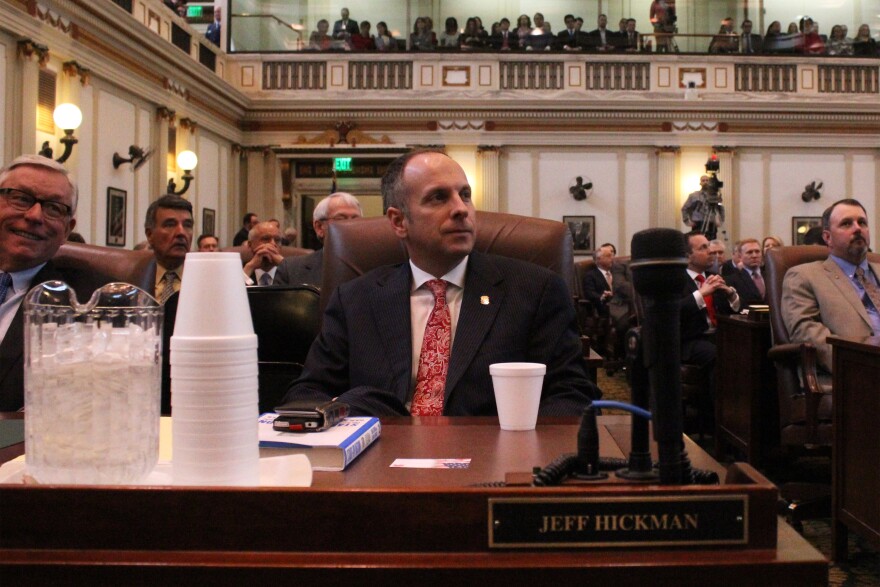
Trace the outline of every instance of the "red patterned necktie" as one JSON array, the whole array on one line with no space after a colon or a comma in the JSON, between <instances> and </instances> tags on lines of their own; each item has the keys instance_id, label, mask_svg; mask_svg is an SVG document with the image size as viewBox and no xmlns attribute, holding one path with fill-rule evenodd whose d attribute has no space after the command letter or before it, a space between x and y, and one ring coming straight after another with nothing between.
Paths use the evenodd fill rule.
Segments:
<instances>
[{"instance_id":1,"label":"red patterned necktie","mask_svg":"<svg viewBox=\"0 0 880 587\"><path fill-rule=\"evenodd\" d=\"M415 416L435 416L442 415L445 386L451 345L451 316L446 300L447 282L435 278L425 284L433 293L435 300L434 306L428 320L419 359L416 388L411 406L411 414Z\"/></svg>"},{"instance_id":2,"label":"red patterned necktie","mask_svg":"<svg viewBox=\"0 0 880 587\"><path fill-rule=\"evenodd\" d=\"M714 328L717 324L713 299L713 293L708 294L703 296L706 306L709 321ZM701 286L705 283L706 279L702 274L696 276L696 280Z\"/></svg>"}]
</instances>

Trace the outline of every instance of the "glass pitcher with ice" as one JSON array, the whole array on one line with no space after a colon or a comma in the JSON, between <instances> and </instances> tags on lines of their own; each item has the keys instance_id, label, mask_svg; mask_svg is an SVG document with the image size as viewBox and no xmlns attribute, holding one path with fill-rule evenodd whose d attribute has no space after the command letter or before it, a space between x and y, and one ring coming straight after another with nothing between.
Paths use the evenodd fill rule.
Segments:
<instances>
[{"instance_id":1,"label":"glass pitcher with ice","mask_svg":"<svg viewBox=\"0 0 880 587\"><path fill-rule=\"evenodd\" d=\"M157 465L161 385L161 358L163 307L151 296L135 286L123 283L111 283L94 292L87 304L79 304L73 289L64 282L50 280L32 288L25 297L25 444L27 473L41 483L108 484L138 483Z\"/></svg>"}]
</instances>

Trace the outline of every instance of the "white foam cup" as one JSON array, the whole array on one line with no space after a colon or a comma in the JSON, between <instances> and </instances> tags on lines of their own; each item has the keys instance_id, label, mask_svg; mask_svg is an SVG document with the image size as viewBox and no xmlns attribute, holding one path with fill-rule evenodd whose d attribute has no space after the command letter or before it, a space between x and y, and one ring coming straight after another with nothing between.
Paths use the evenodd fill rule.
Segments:
<instances>
[{"instance_id":1,"label":"white foam cup","mask_svg":"<svg viewBox=\"0 0 880 587\"><path fill-rule=\"evenodd\" d=\"M209 432L204 432L202 428L198 428L190 432L177 431L172 434L172 443L176 443L183 442L188 445L192 442L199 442L202 446L209 447L214 447L239 446L255 442L258 443L258 434L246 428L231 426L222 423L216 426Z\"/></svg>"},{"instance_id":2,"label":"white foam cup","mask_svg":"<svg viewBox=\"0 0 880 587\"><path fill-rule=\"evenodd\" d=\"M241 264L240 254L236 253L196 253L188 256L185 263L185 273L182 281L174 330L176 336L189 337L246 336L254 334L253 326Z\"/></svg>"},{"instance_id":3,"label":"white foam cup","mask_svg":"<svg viewBox=\"0 0 880 587\"><path fill-rule=\"evenodd\" d=\"M177 485L210 486L214 485L235 486L257 486L259 482L259 454L256 446L253 447L253 454L248 454L245 458L234 460L227 459L222 462L215 463L211 462L187 463L176 458L172 461L173 481Z\"/></svg>"},{"instance_id":4,"label":"white foam cup","mask_svg":"<svg viewBox=\"0 0 880 587\"><path fill-rule=\"evenodd\" d=\"M235 336L188 336L178 335L175 327L175 333L171 338L170 348L172 352L177 351L194 351L200 353L210 352L250 350L256 349L258 345L258 339L255 334L251 334Z\"/></svg>"},{"instance_id":5,"label":"white foam cup","mask_svg":"<svg viewBox=\"0 0 880 587\"><path fill-rule=\"evenodd\" d=\"M175 364L171 365L170 373L172 380L178 379L199 380L209 380L220 381L228 379L244 380L250 378L256 380L258 376L258 365L256 361L246 361L222 365L197 365Z\"/></svg>"},{"instance_id":6,"label":"white foam cup","mask_svg":"<svg viewBox=\"0 0 880 587\"><path fill-rule=\"evenodd\" d=\"M189 391L185 389L175 389L173 405L177 407L212 407L216 408L223 407L236 407L244 405L254 405L259 403L258 391L254 388L249 390L213 391Z\"/></svg>"},{"instance_id":7,"label":"white foam cup","mask_svg":"<svg viewBox=\"0 0 880 587\"><path fill-rule=\"evenodd\" d=\"M536 424L544 378L546 371L546 365L537 363L496 363L489 366L492 379L501 430L533 430Z\"/></svg>"},{"instance_id":8,"label":"white foam cup","mask_svg":"<svg viewBox=\"0 0 880 587\"><path fill-rule=\"evenodd\" d=\"M177 415L174 418L172 437L173 439L175 434L196 435L201 435L208 437L230 430L246 430L250 433L249 425L252 424L256 427L256 421L250 417L231 419L216 420L212 419L186 419Z\"/></svg>"},{"instance_id":9,"label":"white foam cup","mask_svg":"<svg viewBox=\"0 0 880 587\"><path fill-rule=\"evenodd\" d=\"M172 393L172 421L173 425L178 416L184 421L210 421L219 422L235 420L242 420L246 418L251 418L255 423L259 415L257 402L251 402L247 404L235 407L223 406L212 406L207 400L203 406L198 406L176 405Z\"/></svg>"},{"instance_id":10,"label":"white foam cup","mask_svg":"<svg viewBox=\"0 0 880 587\"><path fill-rule=\"evenodd\" d=\"M232 363L251 362L257 363L258 359L258 355L256 347L251 349L231 350L187 350L175 349L171 351L170 362L171 365L194 365L209 366L224 365Z\"/></svg>"}]
</instances>

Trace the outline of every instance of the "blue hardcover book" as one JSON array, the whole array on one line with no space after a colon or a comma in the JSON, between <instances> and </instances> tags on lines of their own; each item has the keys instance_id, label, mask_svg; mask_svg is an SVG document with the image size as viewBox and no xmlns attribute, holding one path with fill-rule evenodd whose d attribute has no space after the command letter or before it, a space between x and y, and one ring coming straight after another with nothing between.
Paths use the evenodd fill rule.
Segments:
<instances>
[{"instance_id":1,"label":"blue hardcover book","mask_svg":"<svg viewBox=\"0 0 880 587\"><path fill-rule=\"evenodd\" d=\"M309 458L313 471L341 471L381 435L381 423L377 417L348 417L329 429L319 432L282 432L273 429L273 422L279 414L267 413L259 417L259 440L260 454L264 457L291 454L304 454Z\"/></svg>"}]
</instances>

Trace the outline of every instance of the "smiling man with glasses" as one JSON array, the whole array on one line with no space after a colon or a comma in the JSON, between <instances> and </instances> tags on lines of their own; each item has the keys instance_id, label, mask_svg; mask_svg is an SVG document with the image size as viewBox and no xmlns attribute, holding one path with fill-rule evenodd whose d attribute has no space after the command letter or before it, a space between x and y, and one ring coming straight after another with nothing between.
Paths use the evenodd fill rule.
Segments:
<instances>
[{"instance_id":1,"label":"smiling man with glasses","mask_svg":"<svg viewBox=\"0 0 880 587\"><path fill-rule=\"evenodd\" d=\"M76 225L74 216L77 202L77 189L65 168L54 160L37 155L23 155L0 171L0 341L0 411L16 411L23 407L23 298L31 286L54 279L72 283L77 279L68 271L61 271L53 266L51 259Z\"/></svg>"},{"instance_id":2,"label":"smiling man with glasses","mask_svg":"<svg viewBox=\"0 0 880 587\"><path fill-rule=\"evenodd\" d=\"M313 228L319 240L323 243L327 228L331 222L358 218L362 218L362 208L357 198L347 192L336 192L323 199L315 208L313 214ZM279 265L275 277L274 284L297 285L302 283L315 285L320 287L322 278L323 248L305 256L288 257Z\"/></svg>"}]
</instances>

